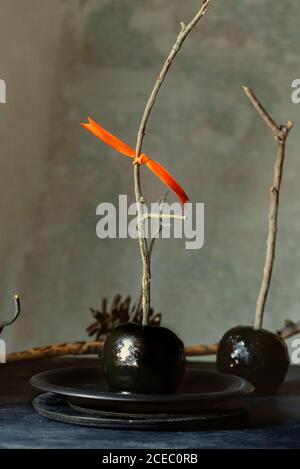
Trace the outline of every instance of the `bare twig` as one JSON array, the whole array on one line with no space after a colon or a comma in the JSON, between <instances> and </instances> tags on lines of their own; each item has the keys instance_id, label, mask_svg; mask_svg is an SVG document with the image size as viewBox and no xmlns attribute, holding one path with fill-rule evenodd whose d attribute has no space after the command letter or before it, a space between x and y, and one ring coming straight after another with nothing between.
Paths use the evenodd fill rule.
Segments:
<instances>
[{"instance_id":1,"label":"bare twig","mask_svg":"<svg viewBox=\"0 0 300 469\"><path fill-rule=\"evenodd\" d=\"M53 344L48 346L35 348L28 350L17 352L12 353L7 355L6 360L7 363L12 362L32 360L53 357L68 355L76 355L99 354L103 347L104 342L96 341L92 341L88 342L84 341L82 342L78 342L58 344Z\"/></svg>"},{"instance_id":2,"label":"bare twig","mask_svg":"<svg viewBox=\"0 0 300 469\"><path fill-rule=\"evenodd\" d=\"M0 333L2 332L5 327L9 326L14 323L17 319L20 313L21 309L19 296L18 295L14 295L13 300L14 298L15 309L13 317L9 320L3 322L0 326Z\"/></svg>"},{"instance_id":3,"label":"bare twig","mask_svg":"<svg viewBox=\"0 0 300 469\"><path fill-rule=\"evenodd\" d=\"M138 158L141 153L145 131L150 114L161 86L172 63L176 55L179 51L185 39L194 27L205 14L211 0L204 0L201 8L191 21L186 25L181 21L181 30L161 70L157 80L146 105L137 135L136 150L136 157ZM150 311L150 284L151 280L150 261L149 253L146 239L143 235L142 228L142 217L143 213L142 206L144 199L142 194L140 176L140 164L134 164L134 184L138 215L138 235L140 248L143 264L143 272L142 283L143 295L142 299L143 319L142 324L147 325Z\"/></svg>"},{"instance_id":4,"label":"bare twig","mask_svg":"<svg viewBox=\"0 0 300 469\"><path fill-rule=\"evenodd\" d=\"M157 231L152 238L149 246L149 250L150 260L151 258L151 257L155 242L157 238L157 236L159 236L162 230L163 225L161 221L159 224L159 227ZM161 212L161 208L166 201L167 197L169 192L167 191L166 190L159 201L159 204L160 210Z\"/></svg>"},{"instance_id":5,"label":"bare twig","mask_svg":"<svg viewBox=\"0 0 300 469\"><path fill-rule=\"evenodd\" d=\"M293 321L287 320L285 322L285 326L277 332L283 339L285 339L289 338L300 333L300 322L294 323Z\"/></svg>"},{"instance_id":6,"label":"bare twig","mask_svg":"<svg viewBox=\"0 0 300 469\"><path fill-rule=\"evenodd\" d=\"M275 134L275 136L279 134L281 130L280 129L274 121L265 110L254 94L252 90L248 87L243 85L243 89L246 95L250 100L254 107L260 115L265 121L266 123Z\"/></svg>"},{"instance_id":7,"label":"bare twig","mask_svg":"<svg viewBox=\"0 0 300 469\"><path fill-rule=\"evenodd\" d=\"M9 354L7 357L7 363L32 360L69 355L98 355L102 352L104 341L91 341L89 342L80 342L57 344L47 346ZM216 343L209 345L199 345L189 346L185 348L187 356L197 356L210 355L216 353L217 347Z\"/></svg>"},{"instance_id":8,"label":"bare twig","mask_svg":"<svg viewBox=\"0 0 300 469\"><path fill-rule=\"evenodd\" d=\"M159 227L157 231L157 232L151 240L148 250L148 255L151 262L151 259L152 253L156 238L161 232L162 230L162 223L160 220ZM132 316L133 317L129 319L132 320L140 310L141 308L143 296L143 289L142 287L141 292L139 298L136 304L136 306L133 312ZM159 207L165 203L168 193L168 191L165 191L159 201Z\"/></svg>"},{"instance_id":9,"label":"bare twig","mask_svg":"<svg viewBox=\"0 0 300 469\"><path fill-rule=\"evenodd\" d=\"M244 91L257 111L274 133L278 144L277 157L275 164L273 183L270 189L270 198L269 221L268 233L265 262L261 284L256 306L254 329L258 329L262 327L264 311L272 274L275 255L277 228L277 223L279 203L279 196L282 177L283 167L285 156L285 148L288 135L293 126L292 122L289 121L286 125L281 126L277 125L273 119L269 115L262 106L250 88L243 86Z\"/></svg>"},{"instance_id":10,"label":"bare twig","mask_svg":"<svg viewBox=\"0 0 300 469\"><path fill-rule=\"evenodd\" d=\"M185 352L186 356L200 356L213 355L217 353L218 348L218 344L210 344L202 345L204 344L200 344L198 345L186 346L185 348Z\"/></svg>"},{"instance_id":11,"label":"bare twig","mask_svg":"<svg viewBox=\"0 0 300 469\"><path fill-rule=\"evenodd\" d=\"M156 219L173 219L186 220L187 218L187 216L180 215L176 214L171 214L153 213L143 214L143 219L155 218Z\"/></svg>"}]
</instances>

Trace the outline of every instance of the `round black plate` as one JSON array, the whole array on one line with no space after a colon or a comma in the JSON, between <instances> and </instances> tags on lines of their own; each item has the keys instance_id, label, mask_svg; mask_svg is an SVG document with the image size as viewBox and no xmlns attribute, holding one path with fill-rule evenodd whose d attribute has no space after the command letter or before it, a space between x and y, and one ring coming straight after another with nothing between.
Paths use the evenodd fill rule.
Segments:
<instances>
[{"instance_id":1,"label":"round black plate","mask_svg":"<svg viewBox=\"0 0 300 469\"><path fill-rule=\"evenodd\" d=\"M82 408L116 413L131 414L139 414L166 413L179 414L195 412L205 409L212 409L230 399L245 396L253 391L253 385L241 378L231 375L196 369L188 368L177 394L167 395L153 395L110 393L106 384L101 366L82 366L50 370L40 373L32 377L30 381L31 385L39 389L64 396L72 405Z\"/></svg>"},{"instance_id":2,"label":"round black plate","mask_svg":"<svg viewBox=\"0 0 300 469\"><path fill-rule=\"evenodd\" d=\"M170 431L195 430L204 430L218 428L228 428L228 426L239 425L247 419L247 412L243 409L225 409L212 412L202 412L201 414L185 415L165 415L155 414L145 417L136 419L116 417L110 417L103 415L98 411L80 411L71 407L63 397L50 393L40 395L33 400L33 405L38 414L49 419L65 423L94 427L113 429L138 430L166 430Z\"/></svg>"}]
</instances>

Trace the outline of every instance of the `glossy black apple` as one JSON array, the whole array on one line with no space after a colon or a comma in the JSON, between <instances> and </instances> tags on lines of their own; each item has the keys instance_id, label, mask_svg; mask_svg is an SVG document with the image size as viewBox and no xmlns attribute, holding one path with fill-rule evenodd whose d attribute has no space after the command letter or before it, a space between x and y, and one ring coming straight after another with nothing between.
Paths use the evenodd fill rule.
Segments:
<instances>
[{"instance_id":1,"label":"glossy black apple","mask_svg":"<svg viewBox=\"0 0 300 469\"><path fill-rule=\"evenodd\" d=\"M283 382L287 372L289 364L289 356L287 347L285 341L278 335L263 329L255 329L249 326L238 326L227 331L222 338L219 344L217 355L217 366L219 371L234 374L244 378L251 382L255 387L255 394L264 395L270 395L275 393Z\"/></svg>"},{"instance_id":2,"label":"glossy black apple","mask_svg":"<svg viewBox=\"0 0 300 469\"><path fill-rule=\"evenodd\" d=\"M111 392L123 392L147 394L164 394L175 393L178 386L185 372L185 357L184 346L181 340L170 330L164 327L150 326L144 326L134 323L125 323L112 330L105 342L103 350L103 359L105 376Z\"/></svg>"}]
</instances>

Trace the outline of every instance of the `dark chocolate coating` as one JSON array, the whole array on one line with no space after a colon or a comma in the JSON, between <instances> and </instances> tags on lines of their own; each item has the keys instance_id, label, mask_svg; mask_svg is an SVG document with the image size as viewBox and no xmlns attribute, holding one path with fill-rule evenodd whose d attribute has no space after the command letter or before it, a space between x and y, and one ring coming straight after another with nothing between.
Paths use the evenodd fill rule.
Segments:
<instances>
[{"instance_id":1,"label":"dark chocolate coating","mask_svg":"<svg viewBox=\"0 0 300 469\"><path fill-rule=\"evenodd\" d=\"M112 392L125 392L147 394L164 394L175 393L178 386L185 372L185 358L184 345L180 339L170 330L164 327L150 326L144 326L134 323L126 323L114 328L107 338L103 350L103 358L105 377Z\"/></svg>"},{"instance_id":2,"label":"dark chocolate coating","mask_svg":"<svg viewBox=\"0 0 300 469\"><path fill-rule=\"evenodd\" d=\"M266 395L274 394L278 389L284 380L290 363L288 351L285 341L278 335L264 329L255 330L252 326L238 326L231 329L225 333L220 342L217 354L217 367L220 372L230 373L244 378L251 382L255 387L255 394Z\"/></svg>"}]
</instances>

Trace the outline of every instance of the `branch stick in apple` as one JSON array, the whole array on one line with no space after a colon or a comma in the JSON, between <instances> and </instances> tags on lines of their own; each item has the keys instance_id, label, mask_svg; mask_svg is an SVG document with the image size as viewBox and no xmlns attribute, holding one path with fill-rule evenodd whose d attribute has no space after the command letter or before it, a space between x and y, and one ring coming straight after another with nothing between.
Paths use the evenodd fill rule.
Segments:
<instances>
[{"instance_id":1,"label":"branch stick in apple","mask_svg":"<svg viewBox=\"0 0 300 469\"><path fill-rule=\"evenodd\" d=\"M158 78L147 102L138 132L136 146L136 157L139 157L141 153L147 124L150 114L161 86L174 59L181 47L185 39L194 27L205 14L211 0L204 0L201 8L190 22L186 25L181 21L181 30L159 74ZM142 206L144 199L142 192L140 176L140 164L134 164L134 182L135 196L137 205L138 217L138 236L141 255L143 263L142 288L143 294L142 299L143 319L142 321L143 325L147 325L149 321L150 307L150 290L151 276L149 251L146 239L143 234L143 211Z\"/></svg>"},{"instance_id":2,"label":"branch stick in apple","mask_svg":"<svg viewBox=\"0 0 300 469\"><path fill-rule=\"evenodd\" d=\"M277 156L275 164L273 182L270 191L270 199L269 220L265 262L260 289L257 301L256 308L254 328L259 330L262 326L265 306L270 285L275 256L276 243L278 219L279 199L285 155L286 141L293 124L290 120L286 125L278 125L269 115L263 107L251 89L245 86L243 86L244 91L259 114L274 133L277 144Z\"/></svg>"}]
</instances>

